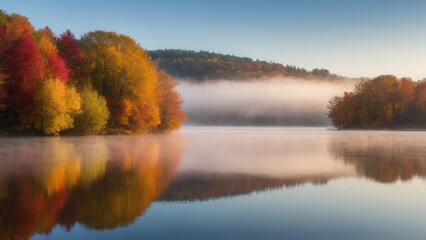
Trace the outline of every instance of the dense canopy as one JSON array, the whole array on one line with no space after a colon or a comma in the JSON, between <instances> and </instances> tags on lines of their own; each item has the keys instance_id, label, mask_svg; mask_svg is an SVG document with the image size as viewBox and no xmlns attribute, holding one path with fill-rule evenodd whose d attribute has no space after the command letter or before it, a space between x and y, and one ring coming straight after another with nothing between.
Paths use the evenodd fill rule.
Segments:
<instances>
[{"instance_id":1,"label":"dense canopy","mask_svg":"<svg viewBox=\"0 0 426 240\"><path fill-rule=\"evenodd\" d=\"M341 128L394 128L413 127L422 128L426 127L426 81L414 81L408 78L398 78L392 75L382 75L370 80L366 79L359 82L355 87L354 91L350 92L346 92L342 95L333 97L329 102L328 109L328 116L336 127Z\"/></svg>"},{"instance_id":2,"label":"dense canopy","mask_svg":"<svg viewBox=\"0 0 426 240\"><path fill-rule=\"evenodd\" d=\"M130 37L112 32L95 31L84 34L78 41L69 29L58 37L47 27L36 31L26 17L16 14L10 14L0 11L0 125L10 131L39 132L48 135L57 135L65 130L82 134L113 133L138 133L170 131L179 127L186 117L181 108L182 102L179 94L175 91L173 80L157 69L156 64L142 47Z\"/></svg>"}]
</instances>

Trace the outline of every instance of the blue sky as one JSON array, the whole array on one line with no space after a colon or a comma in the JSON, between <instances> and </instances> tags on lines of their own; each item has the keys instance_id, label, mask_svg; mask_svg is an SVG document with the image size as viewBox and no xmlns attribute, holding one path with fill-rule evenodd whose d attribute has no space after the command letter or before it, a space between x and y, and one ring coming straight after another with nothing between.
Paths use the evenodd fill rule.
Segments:
<instances>
[{"instance_id":1,"label":"blue sky","mask_svg":"<svg viewBox=\"0 0 426 240\"><path fill-rule=\"evenodd\" d=\"M299 66L307 68L322 67L339 74L356 77L363 76L369 77L387 73L419 79L426 77L426 1L360 0L347 1L331 0L280 0L249 0L206 1L199 0L152 1L109 0L97 1L71 0L67 1L43 0L2 0L0 4L0 8L9 13L19 13L28 17L37 29L48 25L58 34L69 28L78 36L86 32L98 29L115 31L133 37L146 49L178 48L197 50L206 50Z\"/></svg>"}]
</instances>

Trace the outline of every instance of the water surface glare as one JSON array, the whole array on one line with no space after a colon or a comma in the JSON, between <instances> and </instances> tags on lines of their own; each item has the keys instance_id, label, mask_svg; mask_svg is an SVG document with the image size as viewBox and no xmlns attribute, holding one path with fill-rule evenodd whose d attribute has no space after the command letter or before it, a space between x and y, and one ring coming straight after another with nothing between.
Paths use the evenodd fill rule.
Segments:
<instances>
[{"instance_id":1,"label":"water surface glare","mask_svg":"<svg viewBox=\"0 0 426 240\"><path fill-rule=\"evenodd\" d=\"M231 239L426 239L426 204L426 132L394 131L333 131L319 128L185 127L180 132L168 135L74 137L22 137L0 138L0 239Z\"/></svg>"}]
</instances>

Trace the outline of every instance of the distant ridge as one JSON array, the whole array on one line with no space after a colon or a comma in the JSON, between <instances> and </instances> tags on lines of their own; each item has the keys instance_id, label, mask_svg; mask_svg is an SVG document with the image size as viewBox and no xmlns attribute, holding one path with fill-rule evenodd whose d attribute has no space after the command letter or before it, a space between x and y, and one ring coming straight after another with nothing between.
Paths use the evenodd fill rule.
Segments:
<instances>
[{"instance_id":1,"label":"distant ridge","mask_svg":"<svg viewBox=\"0 0 426 240\"><path fill-rule=\"evenodd\" d=\"M223 54L206 51L198 51L174 49L159 50L147 51L150 56L157 62L159 67L175 78L199 82L224 79L229 80L238 80L242 81L256 79L264 79L274 77L291 77L305 79L327 80L332 81L346 79L345 77L330 73L327 69L322 69L316 68L310 71L303 68L271 62L256 60L246 57L239 57L232 55Z\"/></svg>"}]
</instances>

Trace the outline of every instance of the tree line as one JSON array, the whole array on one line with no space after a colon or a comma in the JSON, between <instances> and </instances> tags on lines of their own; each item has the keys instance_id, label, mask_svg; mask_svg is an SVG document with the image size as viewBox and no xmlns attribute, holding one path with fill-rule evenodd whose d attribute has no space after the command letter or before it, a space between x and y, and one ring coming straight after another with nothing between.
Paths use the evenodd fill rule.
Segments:
<instances>
[{"instance_id":1,"label":"tree line","mask_svg":"<svg viewBox=\"0 0 426 240\"><path fill-rule=\"evenodd\" d=\"M181 79L199 82L211 80L218 80L222 79L233 80L243 80L258 79L276 77L291 77L309 79L340 80L345 78L331 73L328 70L315 68L311 71L299 67L270 62L255 60L245 57L238 57L231 55L220 54L206 51L196 51L173 49L148 51L149 55L158 62L159 67L171 75Z\"/></svg>"},{"instance_id":2,"label":"tree line","mask_svg":"<svg viewBox=\"0 0 426 240\"><path fill-rule=\"evenodd\" d=\"M333 125L339 128L426 128L426 80L414 81L409 78L398 78L392 75L383 75L372 79L363 79L357 84L352 92L345 92L340 96L334 96L329 102L328 107L328 116L332 121Z\"/></svg>"},{"instance_id":3,"label":"tree line","mask_svg":"<svg viewBox=\"0 0 426 240\"><path fill-rule=\"evenodd\" d=\"M27 18L18 14L8 14L0 9L0 124L4 129L21 132L37 131L47 135L57 135L64 131L85 134L136 132L161 132L176 129L186 117L181 107L182 99L175 89L175 83L166 73L162 72L143 48L130 37L112 32L95 31L84 34L79 40L68 30L57 37L48 27L36 30Z\"/></svg>"}]
</instances>

